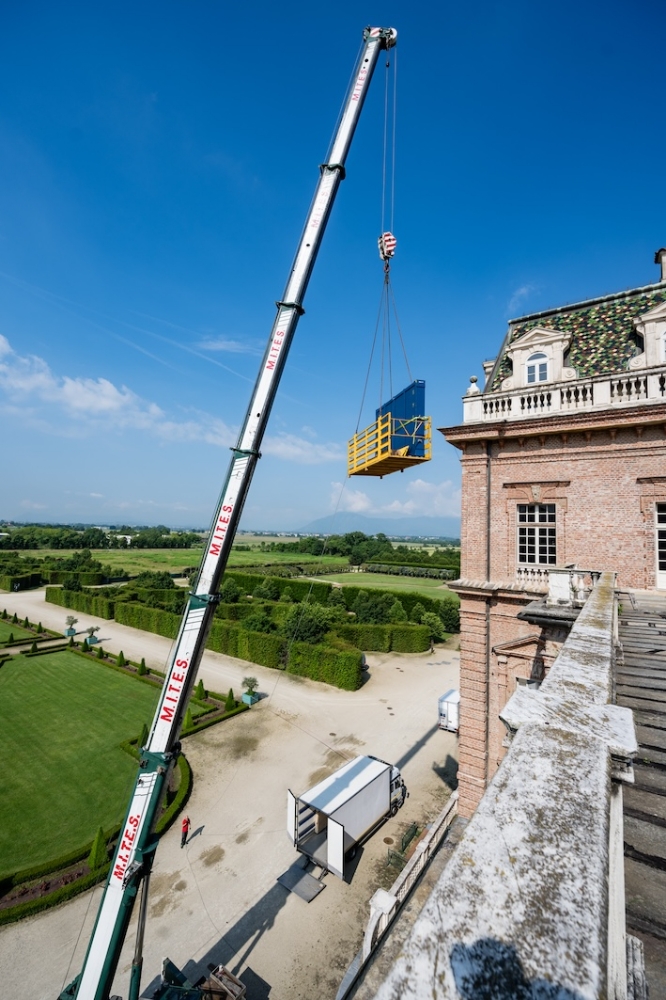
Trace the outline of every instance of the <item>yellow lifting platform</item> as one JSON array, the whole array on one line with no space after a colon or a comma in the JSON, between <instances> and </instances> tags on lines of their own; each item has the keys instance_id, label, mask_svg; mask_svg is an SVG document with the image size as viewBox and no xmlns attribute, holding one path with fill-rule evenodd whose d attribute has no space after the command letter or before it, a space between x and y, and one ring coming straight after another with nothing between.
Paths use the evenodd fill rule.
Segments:
<instances>
[{"instance_id":1,"label":"yellow lifting platform","mask_svg":"<svg viewBox=\"0 0 666 1000\"><path fill-rule=\"evenodd\" d=\"M431 459L431 418L420 414L425 407L425 382L416 381L377 410L377 420L364 430L355 434L348 444L348 475L382 476L418 465Z\"/></svg>"}]
</instances>

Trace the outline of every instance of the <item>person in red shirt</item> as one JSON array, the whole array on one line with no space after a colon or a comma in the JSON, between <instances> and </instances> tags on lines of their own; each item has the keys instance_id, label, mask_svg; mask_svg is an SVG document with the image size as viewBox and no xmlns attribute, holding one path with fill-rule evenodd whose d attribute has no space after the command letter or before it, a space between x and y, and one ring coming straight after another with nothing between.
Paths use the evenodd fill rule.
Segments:
<instances>
[{"instance_id":1,"label":"person in red shirt","mask_svg":"<svg viewBox=\"0 0 666 1000\"><path fill-rule=\"evenodd\" d=\"M188 837L189 831L191 825L189 817L187 815L183 817L181 825L181 849L185 846Z\"/></svg>"}]
</instances>

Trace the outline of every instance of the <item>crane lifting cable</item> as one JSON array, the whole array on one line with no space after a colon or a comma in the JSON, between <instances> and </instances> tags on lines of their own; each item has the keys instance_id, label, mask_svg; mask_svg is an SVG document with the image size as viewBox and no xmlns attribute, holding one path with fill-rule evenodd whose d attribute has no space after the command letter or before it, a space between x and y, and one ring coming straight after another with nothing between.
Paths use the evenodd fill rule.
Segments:
<instances>
[{"instance_id":1,"label":"crane lifting cable","mask_svg":"<svg viewBox=\"0 0 666 1000\"><path fill-rule=\"evenodd\" d=\"M431 418L425 415L425 380L413 380L405 349L390 278L391 263L397 247L397 239L390 230L384 230L386 201L388 145L387 141L389 116L388 99L388 72L385 93L383 176L382 181L382 233L377 242L384 273L380 303L356 430L348 445L348 476L382 476L430 461L431 455ZM376 410L374 422L359 432L359 425L376 347L380 325L382 330L380 367L379 404ZM393 314L410 382L407 387L394 394L391 336L391 318ZM393 134L392 139L390 224L393 229L395 161L395 93L394 89L393 110ZM383 403L385 371L388 378L390 399Z\"/></svg>"}]
</instances>

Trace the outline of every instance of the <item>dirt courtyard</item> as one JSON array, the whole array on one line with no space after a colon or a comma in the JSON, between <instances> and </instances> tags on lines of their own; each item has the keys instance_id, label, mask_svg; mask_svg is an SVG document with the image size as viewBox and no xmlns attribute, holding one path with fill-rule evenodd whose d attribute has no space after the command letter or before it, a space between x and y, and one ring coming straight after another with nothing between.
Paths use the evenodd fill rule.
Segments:
<instances>
[{"instance_id":1,"label":"dirt courtyard","mask_svg":"<svg viewBox=\"0 0 666 1000\"><path fill-rule=\"evenodd\" d=\"M378 886L388 887L399 872L387 866L387 853L413 821L421 826L436 816L449 794L457 753L457 738L437 728L437 696L458 684L458 655L452 642L429 655L370 654L368 680L358 692L347 692L208 652L200 669L206 685L216 690L239 689L246 674L257 676L262 699L251 711L184 741L184 749L195 774L194 790L187 809L193 825L189 844L181 851L178 824L162 839L153 870L144 952L144 994L150 994L166 954L194 980L206 970L207 963L223 961L247 984L249 1000L304 1000L314 995L333 1000L343 974L361 944L371 897ZM359 752L371 754L400 766L410 794L402 810L378 829L358 853L347 884L328 874L324 891L309 905L275 881L299 858L286 832L287 788L299 794ZM12 1000L52 1000L80 970L102 890L98 888L52 911L0 929L0 975ZM79 628L100 623L104 647L159 667L167 660L169 640L80 614ZM54 628L62 627L66 610L43 603L43 591L0 595L0 606ZM133 919L112 992L126 997L133 950Z\"/></svg>"}]
</instances>

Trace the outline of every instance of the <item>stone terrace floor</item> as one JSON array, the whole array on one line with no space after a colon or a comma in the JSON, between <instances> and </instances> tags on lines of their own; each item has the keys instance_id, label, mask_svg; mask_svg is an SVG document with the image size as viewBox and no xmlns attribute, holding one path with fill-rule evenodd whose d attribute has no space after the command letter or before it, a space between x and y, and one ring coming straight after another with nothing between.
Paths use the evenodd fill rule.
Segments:
<instances>
[{"instance_id":1,"label":"stone terrace floor","mask_svg":"<svg viewBox=\"0 0 666 1000\"><path fill-rule=\"evenodd\" d=\"M620 591L619 635L622 649L616 668L616 704L631 708L634 714L639 750L635 763L635 785L624 787L624 823L627 930L644 941L646 972L651 998L666 997L666 595L653 592Z\"/></svg>"}]
</instances>

